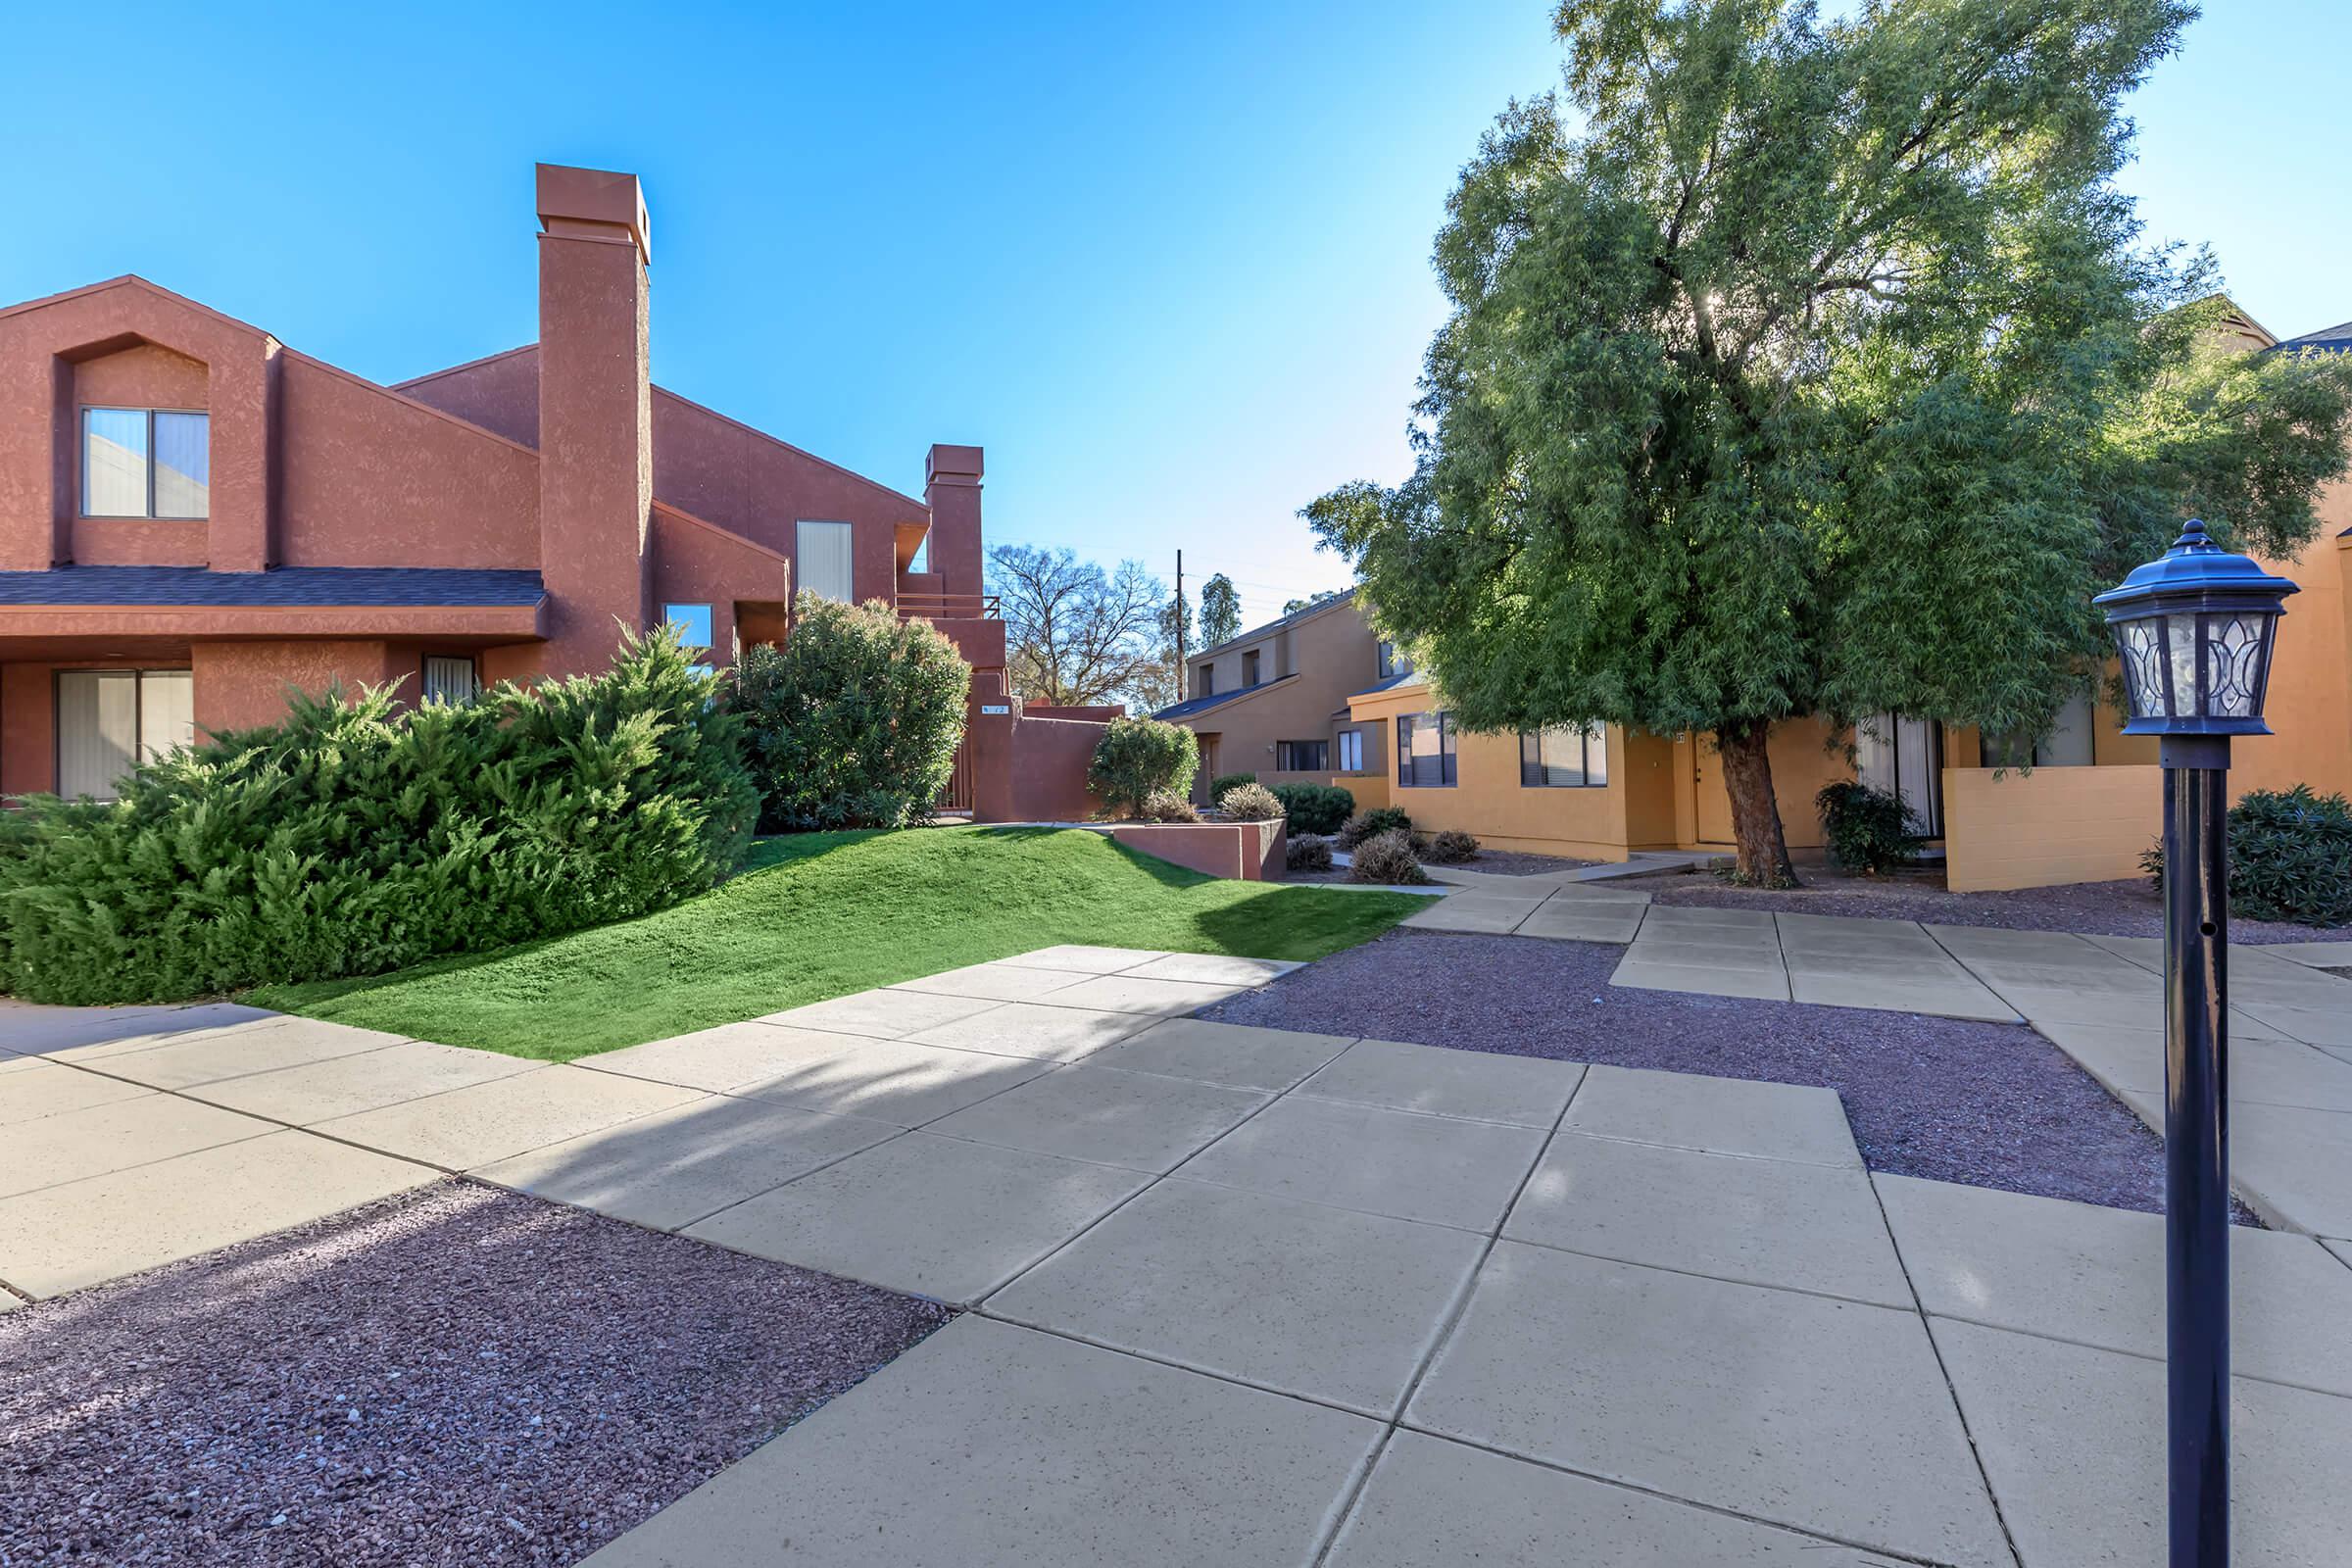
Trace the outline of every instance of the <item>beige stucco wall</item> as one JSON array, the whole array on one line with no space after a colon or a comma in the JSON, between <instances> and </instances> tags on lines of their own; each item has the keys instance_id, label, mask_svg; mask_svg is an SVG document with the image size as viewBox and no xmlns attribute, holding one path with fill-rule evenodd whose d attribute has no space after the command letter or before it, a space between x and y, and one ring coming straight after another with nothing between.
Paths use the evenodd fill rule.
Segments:
<instances>
[{"instance_id":1,"label":"beige stucco wall","mask_svg":"<svg viewBox=\"0 0 2352 1568\"><path fill-rule=\"evenodd\" d=\"M2161 772L2153 765L2043 767L2028 772L1947 767L1943 773L1948 886L1955 891L1984 891L2121 879L2142 875L2138 858L2161 829Z\"/></svg>"},{"instance_id":2,"label":"beige stucco wall","mask_svg":"<svg viewBox=\"0 0 2352 1568\"><path fill-rule=\"evenodd\" d=\"M1622 861L1632 850L1665 842L1641 835L1661 831L1661 820L1670 817L1671 745L1610 727L1607 732L1608 783L1590 787L1527 787L1520 783L1520 744L1515 734L1456 733L1456 783L1448 787L1410 788L1396 784L1393 767L1376 779L1335 778L1357 795L1358 808L1386 803L1402 808L1421 831L1462 830L1491 848ZM1355 700L1350 709L1358 726L1392 736L1396 715L1436 710L1437 701L1426 686L1412 685Z\"/></svg>"},{"instance_id":3,"label":"beige stucco wall","mask_svg":"<svg viewBox=\"0 0 2352 1568\"><path fill-rule=\"evenodd\" d=\"M1259 638L1239 640L1213 655L1193 662L1187 690L1199 695L1200 668L1214 666L1216 693L1232 692L1242 687L1245 652L1258 650L1261 686L1252 694L1206 710L1188 721L1201 741L1202 763L1195 788L1196 797L1205 801L1208 784L1218 775L1250 771L1263 783L1323 782L1338 763L1337 731L1346 725L1347 697L1377 680L1377 640L1351 601ZM1329 742L1329 765L1319 770L1276 770L1276 742L1318 740ZM1367 770L1385 768L1388 754L1378 735L1365 734Z\"/></svg>"}]
</instances>

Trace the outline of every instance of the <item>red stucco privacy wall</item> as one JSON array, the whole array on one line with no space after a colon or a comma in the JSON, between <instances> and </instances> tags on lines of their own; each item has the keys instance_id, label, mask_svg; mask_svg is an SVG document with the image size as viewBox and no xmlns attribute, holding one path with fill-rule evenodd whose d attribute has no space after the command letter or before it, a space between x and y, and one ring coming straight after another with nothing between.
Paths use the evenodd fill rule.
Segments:
<instances>
[{"instance_id":1,"label":"red stucco privacy wall","mask_svg":"<svg viewBox=\"0 0 2352 1568\"><path fill-rule=\"evenodd\" d=\"M1266 823L1228 822L1123 824L1111 828L1112 838L1123 846L1214 877L1245 880L1281 880L1287 863L1287 836L1282 821Z\"/></svg>"}]
</instances>

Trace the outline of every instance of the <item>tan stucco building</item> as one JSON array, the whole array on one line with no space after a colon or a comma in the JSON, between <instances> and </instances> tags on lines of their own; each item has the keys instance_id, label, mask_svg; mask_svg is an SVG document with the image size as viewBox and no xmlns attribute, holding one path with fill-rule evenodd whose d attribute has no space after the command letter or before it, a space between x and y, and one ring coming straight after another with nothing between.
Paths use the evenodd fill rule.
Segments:
<instances>
[{"instance_id":1,"label":"tan stucco building","mask_svg":"<svg viewBox=\"0 0 2352 1568\"><path fill-rule=\"evenodd\" d=\"M2160 825L2161 780L2154 738L2122 735L2120 715L2102 703L2078 698L2050 735L2028 751L1988 745L1976 730L1886 713L1847 733L1811 718L1776 724L1769 741L1775 791L1788 846L1799 859L1820 856L1825 838L1813 798L1827 782L1856 777L1904 798L1957 891L1981 891L2135 877ZM1497 848L1618 861L1642 849L1733 854L1730 805L1711 736L1652 737L1611 726L1532 736L1457 733L1441 698L1421 676L1406 674L1351 694L1343 726L1361 731L1367 765L1353 777L1338 777L1363 808L1394 803L1423 831L1461 829ZM2300 584L2279 629L2266 704L2274 735L2239 739L2231 752L2230 796L2306 784L2322 795L2352 790L2352 476L2343 476L2320 495L2318 536L2293 559L2261 564ZM2352 322L2281 344L2240 311L2230 325L2246 349L2352 353Z\"/></svg>"},{"instance_id":2,"label":"tan stucco building","mask_svg":"<svg viewBox=\"0 0 2352 1568\"><path fill-rule=\"evenodd\" d=\"M1396 674L1388 650L1366 622L1351 589L1250 630L1186 661L1186 700L1153 715L1194 729L1200 747L1200 765L1194 794L1205 803L1210 782L1223 775L1252 772L1261 783L1329 782L1334 773L1382 772L1387 763L1384 726L1352 720L1348 698Z\"/></svg>"}]
</instances>

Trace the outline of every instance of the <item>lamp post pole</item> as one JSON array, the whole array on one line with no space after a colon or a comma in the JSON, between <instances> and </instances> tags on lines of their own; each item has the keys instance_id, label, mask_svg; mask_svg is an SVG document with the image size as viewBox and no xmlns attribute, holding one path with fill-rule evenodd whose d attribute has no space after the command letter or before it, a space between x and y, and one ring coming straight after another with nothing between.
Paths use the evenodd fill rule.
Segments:
<instances>
[{"instance_id":1,"label":"lamp post pole","mask_svg":"<svg viewBox=\"0 0 2352 1568\"><path fill-rule=\"evenodd\" d=\"M2164 807L2168 1384L2169 1568L2230 1568L2230 1296L2227 1113L2228 1000L2227 781L2231 736L2270 734L2263 713L2278 619L2296 585L2211 542L2201 521L2190 519L2166 555L2133 570L2122 585L2096 598L2115 636L2129 710L2125 734L2159 736Z\"/></svg>"},{"instance_id":2,"label":"lamp post pole","mask_svg":"<svg viewBox=\"0 0 2352 1568\"><path fill-rule=\"evenodd\" d=\"M2172 1568L2226 1568L2229 1562L2230 1390L2229 1195L2227 1122L2227 900L2225 835L2230 739L2222 735L2168 736L2160 743L2165 816L2167 1278L2169 1396L2170 1561Z\"/></svg>"}]
</instances>

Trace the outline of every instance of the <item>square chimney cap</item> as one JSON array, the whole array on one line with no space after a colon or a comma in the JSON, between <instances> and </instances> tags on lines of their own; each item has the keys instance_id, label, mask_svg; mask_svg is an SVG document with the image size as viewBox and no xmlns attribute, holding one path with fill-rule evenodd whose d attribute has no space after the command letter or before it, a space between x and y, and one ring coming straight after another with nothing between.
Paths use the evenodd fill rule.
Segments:
<instances>
[{"instance_id":1,"label":"square chimney cap","mask_svg":"<svg viewBox=\"0 0 2352 1568\"><path fill-rule=\"evenodd\" d=\"M536 165L537 215L550 229L561 220L623 228L636 241L642 257L650 266L650 225L639 180L631 173L543 164Z\"/></svg>"}]
</instances>

